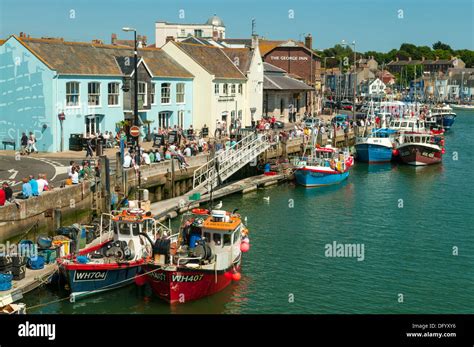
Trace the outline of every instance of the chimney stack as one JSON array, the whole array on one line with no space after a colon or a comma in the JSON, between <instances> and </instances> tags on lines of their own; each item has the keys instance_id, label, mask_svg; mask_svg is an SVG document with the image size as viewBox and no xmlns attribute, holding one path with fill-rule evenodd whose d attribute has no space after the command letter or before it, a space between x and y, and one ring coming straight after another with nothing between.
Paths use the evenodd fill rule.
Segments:
<instances>
[{"instance_id":1,"label":"chimney stack","mask_svg":"<svg viewBox=\"0 0 474 347\"><path fill-rule=\"evenodd\" d=\"M117 36L115 33L112 33L111 38L111 44L114 45L116 44Z\"/></svg>"},{"instance_id":2,"label":"chimney stack","mask_svg":"<svg viewBox=\"0 0 474 347\"><path fill-rule=\"evenodd\" d=\"M305 37L305 47L306 47L311 50L312 50L312 36L313 35L309 34Z\"/></svg>"}]
</instances>

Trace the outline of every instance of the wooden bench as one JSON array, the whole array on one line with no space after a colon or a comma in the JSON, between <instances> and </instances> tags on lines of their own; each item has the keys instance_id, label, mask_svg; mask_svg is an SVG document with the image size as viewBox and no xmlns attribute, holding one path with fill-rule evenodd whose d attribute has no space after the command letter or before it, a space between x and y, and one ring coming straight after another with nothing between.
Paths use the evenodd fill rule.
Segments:
<instances>
[{"instance_id":1,"label":"wooden bench","mask_svg":"<svg viewBox=\"0 0 474 347\"><path fill-rule=\"evenodd\" d=\"M6 150L6 146L8 145L12 146L15 151L16 149L16 144L15 140L11 139L6 139L2 140L2 142L3 146L5 151Z\"/></svg>"}]
</instances>

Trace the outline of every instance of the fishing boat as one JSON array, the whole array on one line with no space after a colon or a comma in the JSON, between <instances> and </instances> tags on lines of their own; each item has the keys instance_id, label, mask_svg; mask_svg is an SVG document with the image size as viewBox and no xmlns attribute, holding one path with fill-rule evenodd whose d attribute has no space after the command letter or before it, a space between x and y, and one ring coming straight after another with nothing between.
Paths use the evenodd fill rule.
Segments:
<instances>
[{"instance_id":1,"label":"fishing boat","mask_svg":"<svg viewBox=\"0 0 474 347\"><path fill-rule=\"evenodd\" d=\"M442 161L442 156L445 152L444 146L443 131L432 131L430 132L405 132L400 137L400 145L398 146L399 156L403 162L410 165L419 166L429 165L439 163Z\"/></svg>"},{"instance_id":2,"label":"fishing boat","mask_svg":"<svg viewBox=\"0 0 474 347\"><path fill-rule=\"evenodd\" d=\"M233 281L238 281L241 277L240 272L242 252L249 251L248 231L237 212L228 212L224 210L193 209L191 213L184 214L179 233L158 238L155 242L149 239L153 246L153 260L144 264L143 269L146 276L146 282L149 283L155 295L171 304L184 303L202 298L218 292L225 288Z\"/></svg>"},{"instance_id":3,"label":"fishing boat","mask_svg":"<svg viewBox=\"0 0 474 347\"><path fill-rule=\"evenodd\" d=\"M294 161L295 171L294 173L297 184L307 187L314 187L330 185L339 183L346 179L349 175L349 170L353 165L353 157L346 151L340 153L339 150L329 145L327 146L314 148L310 155L301 157Z\"/></svg>"},{"instance_id":4,"label":"fishing boat","mask_svg":"<svg viewBox=\"0 0 474 347\"><path fill-rule=\"evenodd\" d=\"M360 136L356 137L355 147L357 155L357 159L360 161L369 163L382 163L391 161L393 153L395 150L394 137L397 131L389 128L377 128L372 130L368 136Z\"/></svg>"},{"instance_id":5,"label":"fishing boat","mask_svg":"<svg viewBox=\"0 0 474 347\"><path fill-rule=\"evenodd\" d=\"M456 113L454 113L452 108L451 107L447 105L442 105L444 106L439 106L435 107L430 110L429 115L430 116L437 119L437 124L446 130L449 130L452 126L456 118Z\"/></svg>"},{"instance_id":6,"label":"fishing boat","mask_svg":"<svg viewBox=\"0 0 474 347\"><path fill-rule=\"evenodd\" d=\"M156 238L158 234L165 235L169 233L169 229L157 222L149 211L138 208L114 211L110 214L102 213L100 226L99 237L95 243L81 250L76 254L70 254L57 259L60 273L66 279L67 287L71 291L70 298L72 302L79 298L124 286L133 283L135 276L139 271L146 258L152 254L152 250L146 238ZM107 230L102 226L108 224Z\"/></svg>"}]
</instances>

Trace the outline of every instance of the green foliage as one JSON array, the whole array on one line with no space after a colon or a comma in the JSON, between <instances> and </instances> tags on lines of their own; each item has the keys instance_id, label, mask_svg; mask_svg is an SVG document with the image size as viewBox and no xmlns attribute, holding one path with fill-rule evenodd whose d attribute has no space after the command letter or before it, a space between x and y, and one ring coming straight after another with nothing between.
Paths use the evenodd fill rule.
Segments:
<instances>
[{"instance_id":1,"label":"green foliage","mask_svg":"<svg viewBox=\"0 0 474 347\"><path fill-rule=\"evenodd\" d=\"M450 51L448 52L453 53L453 51L451 47L448 44L442 43L440 40L432 45L433 50L439 50Z\"/></svg>"}]
</instances>

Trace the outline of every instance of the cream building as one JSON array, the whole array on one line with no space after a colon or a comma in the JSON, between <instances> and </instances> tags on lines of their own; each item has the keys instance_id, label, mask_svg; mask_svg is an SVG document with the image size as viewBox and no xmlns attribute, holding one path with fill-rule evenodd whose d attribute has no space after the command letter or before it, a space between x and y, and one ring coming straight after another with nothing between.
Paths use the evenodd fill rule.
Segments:
<instances>
[{"instance_id":1,"label":"cream building","mask_svg":"<svg viewBox=\"0 0 474 347\"><path fill-rule=\"evenodd\" d=\"M225 39L225 24L218 16L214 15L203 24L191 24L171 23L159 21L155 23L155 46L159 48L165 44L171 37L176 41L181 41L191 36L199 38L212 38L215 40Z\"/></svg>"},{"instance_id":2,"label":"cream building","mask_svg":"<svg viewBox=\"0 0 474 347\"><path fill-rule=\"evenodd\" d=\"M169 41L161 48L194 76L193 87L193 126L198 129L206 125L212 134L216 131L217 125L225 123L228 127L238 121L243 127L251 124L250 113L247 98L247 77L238 69L234 63L222 49L217 47L206 45Z\"/></svg>"}]
</instances>

